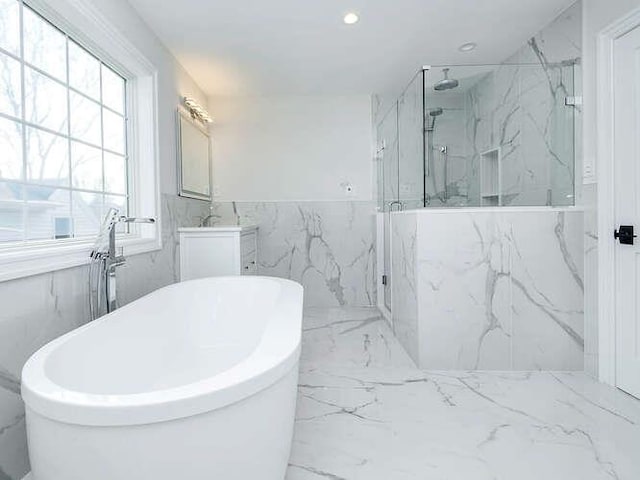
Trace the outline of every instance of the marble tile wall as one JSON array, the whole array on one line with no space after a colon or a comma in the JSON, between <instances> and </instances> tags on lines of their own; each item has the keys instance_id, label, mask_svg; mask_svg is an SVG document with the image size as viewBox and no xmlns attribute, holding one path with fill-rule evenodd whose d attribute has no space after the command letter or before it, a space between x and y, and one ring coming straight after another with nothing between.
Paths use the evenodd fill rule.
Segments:
<instances>
[{"instance_id":1,"label":"marble tile wall","mask_svg":"<svg viewBox=\"0 0 640 480\"><path fill-rule=\"evenodd\" d=\"M20 377L22 366L32 353L53 339L85 323L89 319L88 302L88 272L84 266L0 283L0 390L0 480L20 480L29 469L24 420L24 407L20 395ZM180 226L192 226L198 224L198 217L208 214L208 203L185 199L169 195L162 195L162 225L163 249L157 252L129 257L126 266L119 270L119 303L124 304L160 287L175 282L179 278L176 229Z\"/></svg>"},{"instance_id":2,"label":"marble tile wall","mask_svg":"<svg viewBox=\"0 0 640 480\"><path fill-rule=\"evenodd\" d=\"M577 2L495 70L482 74L473 86L466 91L468 157L472 174L469 178L470 193L469 204L480 205L479 190L470 187L480 185L481 153L500 147L502 155L501 190L504 205L574 205L575 171L581 171L581 163L574 148L581 143L576 126L581 122L580 109L565 105L565 97L574 96L580 86L580 66L571 62L581 57L581 2Z\"/></svg>"},{"instance_id":3,"label":"marble tile wall","mask_svg":"<svg viewBox=\"0 0 640 480\"><path fill-rule=\"evenodd\" d=\"M375 261L375 201L312 201L308 202L219 202L213 204L213 224L251 223L259 225L258 240L258 271L260 275L268 275L296 280L305 287L305 306L312 307L347 306L376 306Z\"/></svg>"},{"instance_id":4,"label":"marble tile wall","mask_svg":"<svg viewBox=\"0 0 640 480\"><path fill-rule=\"evenodd\" d=\"M598 323L598 236L597 213L597 188L596 184L583 185L583 198L585 213L584 259L585 265L585 372L597 379L599 374L598 362L599 346Z\"/></svg>"},{"instance_id":5,"label":"marble tile wall","mask_svg":"<svg viewBox=\"0 0 640 480\"><path fill-rule=\"evenodd\" d=\"M571 209L542 211L512 209L503 211L418 211L414 217L399 219L403 214L393 214L393 263L401 265L413 254L417 260L417 278L413 279L411 270L394 268L394 282L401 288L402 283L416 282L418 349L406 334L397 336L421 368L452 370L583 370L585 343L583 320L584 273L583 264L583 212ZM394 310L414 311L413 300L410 296L394 296ZM394 327L402 333L415 324L403 315L394 315ZM416 234L415 250L407 255L406 246L413 244L414 227ZM397 278L404 273L406 279Z\"/></svg>"},{"instance_id":6,"label":"marble tile wall","mask_svg":"<svg viewBox=\"0 0 640 480\"><path fill-rule=\"evenodd\" d=\"M469 204L470 186L469 179L473 178L469 170L470 166L467 141L465 141L467 128L467 114L464 94L452 93L456 90L434 100L427 92L427 102L433 102L428 105L428 110L437 107L443 109L443 113L435 118L429 115L430 125L434 127L432 132L427 132L427 158L429 174L427 180L427 200L432 207L445 206L464 206Z\"/></svg>"},{"instance_id":7,"label":"marble tile wall","mask_svg":"<svg viewBox=\"0 0 640 480\"><path fill-rule=\"evenodd\" d=\"M202 218L207 216L210 210L208 202L183 198L164 194L162 201L162 250L143 255L139 255L128 258L126 264L118 270L118 296L120 304L126 304L150 292L162 287L179 281L179 238L177 229L181 227L198 226Z\"/></svg>"},{"instance_id":8,"label":"marble tile wall","mask_svg":"<svg viewBox=\"0 0 640 480\"><path fill-rule=\"evenodd\" d=\"M418 308L417 275L418 271L417 254L417 215L414 211L399 215L392 215L391 237L392 253L392 270L390 279L392 288L392 324L394 333L416 364L419 362L418 315Z\"/></svg>"}]
</instances>

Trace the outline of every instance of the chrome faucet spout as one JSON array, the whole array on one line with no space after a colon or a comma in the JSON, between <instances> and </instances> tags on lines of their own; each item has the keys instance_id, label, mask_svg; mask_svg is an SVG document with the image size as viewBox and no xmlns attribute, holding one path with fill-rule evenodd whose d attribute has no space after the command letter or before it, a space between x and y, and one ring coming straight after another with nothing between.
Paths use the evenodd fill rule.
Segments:
<instances>
[{"instance_id":1,"label":"chrome faucet spout","mask_svg":"<svg viewBox=\"0 0 640 480\"><path fill-rule=\"evenodd\" d=\"M119 221L125 223L145 223L152 224L156 223L156 219L155 218L147 217L129 217L121 216L120 218L119 216Z\"/></svg>"},{"instance_id":2,"label":"chrome faucet spout","mask_svg":"<svg viewBox=\"0 0 640 480\"><path fill-rule=\"evenodd\" d=\"M207 226L212 218L216 217L216 215L214 214L210 214L202 219L199 225L199 228L202 228Z\"/></svg>"}]
</instances>

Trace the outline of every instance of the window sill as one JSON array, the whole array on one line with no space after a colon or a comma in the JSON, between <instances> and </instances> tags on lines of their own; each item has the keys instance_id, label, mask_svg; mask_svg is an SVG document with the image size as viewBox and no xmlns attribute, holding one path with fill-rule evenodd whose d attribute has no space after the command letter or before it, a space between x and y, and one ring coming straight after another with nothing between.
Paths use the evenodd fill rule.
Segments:
<instances>
[{"instance_id":1,"label":"window sill","mask_svg":"<svg viewBox=\"0 0 640 480\"><path fill-rule=\"evenodd\" d=\"M94 241L90 240L71 242L64 244L33 246L14 249L0 250L0 282L22 278L85 265L89 263L89 255L92 249ZM118 240L117 247L122 248L124 257L157 251L162 248L160 238L131 237Z\"/></svg>"}]
</instances>

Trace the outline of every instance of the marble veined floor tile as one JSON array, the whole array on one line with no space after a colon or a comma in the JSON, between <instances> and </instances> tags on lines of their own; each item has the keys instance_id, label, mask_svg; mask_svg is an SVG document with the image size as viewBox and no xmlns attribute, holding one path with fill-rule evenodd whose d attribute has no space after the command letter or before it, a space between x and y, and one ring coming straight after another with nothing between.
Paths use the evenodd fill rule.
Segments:
<instances>
[{"instance_id":1,"label":"marble veined floor tile","mask_svg":"<svg viewBox=\"0 0 640 480\"><path fill-rule=\"evenodd\" d=\"M338 308L306 308L303 326L302 355L301 362L305 365L319 363L324 366L333 365L337 367L371 367L391 365L409 367L415 367L413 362L394 336L384 318L376 308L368 307Z\"/></svg>"},{"instance_id":2,"label":"marble veined floor tile","mask_svg":"<svg viewBox=\"0 0 640 480\"><path fill-rule=\"evenodd\" d=\"M306 313L295 435L287 480L410 480L592 480L609 479L630 480L640 478L640 459L637 453L640 442L640 401L610 387L598 383L582 373L526 372L522 373L421 371L399 354L399 346L385 322L374 322L371 310L335 309L331 311L314 310ZM377 342L369 363L362 352L362 335L382 335L386 340Z\"/></svg>"}]
</instances>

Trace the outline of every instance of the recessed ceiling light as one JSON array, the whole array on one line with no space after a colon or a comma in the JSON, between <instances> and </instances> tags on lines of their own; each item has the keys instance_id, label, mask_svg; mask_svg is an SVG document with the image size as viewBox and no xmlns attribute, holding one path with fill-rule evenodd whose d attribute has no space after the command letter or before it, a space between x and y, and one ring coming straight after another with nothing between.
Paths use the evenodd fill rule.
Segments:
<instances>
[{"instance_id":1,"label":"recessed ceiling light","mask_svg":"<svg viewBox=\"0 0 640 480\"><path fill-rule=\"evenodd\" d=\"M477 44L473 42L469 42L469 43L462 44L459 48L459 51L464 52L469 52L473 50L477 47Z\"/></svg>"},{"instance_id":2,"label":"recessed ceiling light","mask_svg":"<svg viewBox=\"0 0 640 480\"><path fill-rule=\"evenodd\" d=\"M353 12L350 12L345 15L343 20L345 24L349 25L353 25L359 21L359 15Z\"/></svg>"}]
</instances>

